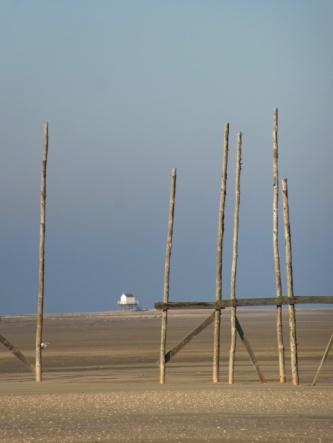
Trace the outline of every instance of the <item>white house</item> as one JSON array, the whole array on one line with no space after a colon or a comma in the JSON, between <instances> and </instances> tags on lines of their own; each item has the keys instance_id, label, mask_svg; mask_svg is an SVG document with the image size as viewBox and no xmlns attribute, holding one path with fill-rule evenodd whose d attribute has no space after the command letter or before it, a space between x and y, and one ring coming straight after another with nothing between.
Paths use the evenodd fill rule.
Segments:
<instances>
[{"instance_id":1,"label":"white house","mask_svg":"<svg viewBox=\"0 0 333 443\"><path fill-rule=\"evenodd\" d=\"M122 311L135 311L139 310L139 303L138 301L133 294L123 293L120 297L119 301L118 302Z\"/></svg>"}]
</instances>

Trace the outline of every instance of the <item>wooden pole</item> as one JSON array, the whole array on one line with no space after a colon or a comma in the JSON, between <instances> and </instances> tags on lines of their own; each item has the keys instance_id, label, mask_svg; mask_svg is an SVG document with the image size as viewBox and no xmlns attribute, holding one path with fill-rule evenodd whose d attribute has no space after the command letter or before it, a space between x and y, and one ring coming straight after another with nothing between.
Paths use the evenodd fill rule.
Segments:
<instances>
[{"instance_id":1,"label":"wooden pole","mask_svg":"<svg viewBox=\"0 0 333 443\"><path fill-rule=\"evenodd\" d=\"M216 301L222 301L222 257L223 247L224 225L225 211L226 189L228 162L229 144L229 123L225 123L224 130L224 149L221 176L218 219L217 241L216 264L216 280L215 297ZM220 352L220 340L221 318L221 309L215 309L214 316L214 334L213 357L213 370L212 379L213 383L219 383Z\"/></svg>"},{"instance_id":2,"label":"wooden pole","mask_svg":"<svg viewBox=\"0 0 333 443\"><path fill-rule=\"evenodd\" d=\"M281 273L279 247L279 234L278 211L279 187L279 178L278 159L279 155L278 138L278 109L274 107L273 114L273 132L272 136L273 146L273 254L274 260L275 282L275 293L276 297L282 297ZM276 331L278 352L279 368L279 377L280 383L285 383L286 379L285 370L285 355L283 338L282 315L282 305L276 305Z\"/></svg>"},{"instance_id":3,"label":"wooden pole","mask_svg":"<svg viewBox=\"0 0 333 443\"><path fill-rule=\"evenodd\" d=\"M175 204L176 188L176 177L177 175L176 168L173 168L171 174L171 185L169 202L168 225L166 247L165 257L164 274L163 302L168 304L169 298L170 270L170 266L172 247L173 235L174 213ZM165 353L166 349L167 327L168 314L167 309L164 309L162 313L161 332L160 357L160 384L165 384Z\"/></svg>"},{"instance_id":4,"label":"wooden pole","mask_svg":"<svg viewBox=\"0 0 333 443\"><path fill-rule=\"evenodd\" d=\"M333 343L333 332L326 347L321 361L312 382L312 386L315 386L321 370L324 363L328 356Z\"/></svg>"},{"instance_id":5,"label":"wooden pole","mask_svg":"<svg viewBox=\"0 0 333 443\"><path fill-rule=\"evenodd\" d=\"M18 349L11 343L1 334L0 335L0 343L2 343L9 351L13 353L13 355L17 357L25 366L33 372L35 371L35 368L34 367Z\"/></svg>"},{"instance_id":6,"label":"wooden pole","mask_svg":"<svg viewBox=\"0 0 333 443\"><path fill-rule=\"evenodd\" d=\"M38 282L38 296L37 307L36 330L35 362L35 376L36 382L42 382L42 348L43 326L44 293L45 260L45 231L46 209L46 185L47 169L48 147L48 123L45 123L43 127L44 139L44 147L41 168L40 199L40 220L39 243L39 259Z\"/></svg>"},{"instance_id":7,"label":"wooden pole","mask_svg":"<svg viewBox=\"0 0 333 443\"><path fill-rule=\"evenodd\" d=\"M235 177L235 196L233 230L232 257L230 292L230 296L231 300L236 301L236 277L237 271L238 249L239 223L240 190L241 157L242 141L242 133L240 132L237 136L236 164ZM236 347L236 305L231 308L231 340L229 356L229 370L228 383L233 385L234 379L234 366Z\"/></svg>"},{"instance_id":8,"label":"wooden pole","mask_svg":"<svg viewBox=\"0 0 333 443\"><path fill-rule=\"evenodd\" d=\"M287 285L287 294L289 298L294 298L293 280L292 257L292 249L291 236L289 212L287 178L282 178L282 192L283 212L284 226L285 248L286 273ZM298 364L297 346L296 323L295 304L289 304L288 309L290 337L291 366L292 382L295 386L299 384Z\"/></svg>"}]
</instances>

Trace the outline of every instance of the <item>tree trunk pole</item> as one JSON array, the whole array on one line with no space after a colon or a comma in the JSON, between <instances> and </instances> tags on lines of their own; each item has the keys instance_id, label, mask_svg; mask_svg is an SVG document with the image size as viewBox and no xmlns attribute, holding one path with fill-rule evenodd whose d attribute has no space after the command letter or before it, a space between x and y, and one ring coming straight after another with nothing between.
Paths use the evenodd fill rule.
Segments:
<instances>
[{"instance_id":1,"label":"tree trunk pole","mask_svg":"<svg viewBox=\"0 0 333 443\"><path fill-rule=\"evenodd\" d=\"M38 282L37 318L36 319L36 335L35 358L35 378L36 382L42 382L42 349L43 325L44 294L45 261L45 231L46 209L46 187L47 169L48 147L48 123L45 123L43 127L44 141L44 145L43 156L41 166L40 198L40 219L39 242L39 259Z\"/></svg>"},{"instance_id":2,"label":"tree trunk pole","mask_svg":"<svg viewBox=\"0 0 333 443\"><path fill-rule=\"evenodd\" d=\"M173 235L174 215L175 202L176 190L176 179L177 173L176 168L173 168L171 174L171 185L169 203L168 224L166 248L165 256L164 275L163 300L164 303L168 303L169 299L170 269L170 265L172 248ZM165 383L165 368L166 363L165 359L166 347L167 329L168 313L166 308L162 313L161 332L160 357L160 385Z\"/></svg>"},{"instance_id":3,"label":"tree trunk pole","mask_svg":"<svg viewBox=\"0 0 333 443\"><path fill-rule=\"evenodd\" d=\"M217 241L216 264L216 284L215 297L216 301L222 301L222 256L223 246L224 224L225 212L226 190L229 146L229 123L225 123L224 130L224 150L222 167L221 178L219 204L218 220ZM221 318L221 309L216 309L214 313L214 334L213 357L213 370L212 379L213 383L219 383L220 352L220 340Z\"/></svg>"},{"instance_id":4,"label":"tree trunk pole","mask_svg":"<svg viewBox=\"0 0 333 443\"><path fill-rule=\"evenodd\" d=\"M279 246L279 231L278 210L279 188L279 177L278 160L279 156L278 135L278 109L274 107L273 114L273 131L272 135L273 147L273 252L274 260L275 282L275 293L276 297L282 297L281 272ZM278 351L279 367L279 379L280 383L285 383L286 379L285 370L285 355L283 338L282 315L282 305L276 305L276 331Z\"/></svg>"},{"instance_id":5,"label":"tree trunk pole","mask_svg":"<svg viewBox=\"0 0 333 443\"><path fill-rule=\"evenodd\" d=\"M292 257L292 250L291 235L289 214L288 191L287 178L282 178L282 194L283 208L284 230L286 254L286 268L287 290L288 298L294 298L293 280ZM297 346L296 323L295 307L294 304L289 304L288 307L289 320L290 338L291 367L292 378L292 382L295 386L299 384L298 364Z\"/></svg>"},{"instance_id":6,"label":"tree trunk pole","mask_svg":"<svg viewBox=\"0 0 333 443\"><path fill-rule=\"evenodd\" d=\"M242 133L240 132L237 136L236 166L235 175L235 194L234 217L232 252L231 283L230 281L230 297L232 301L236 302L236 277L237 271L238 249L239 225L240 190L241 157L242 143ZM231 340L229 356L229 368L228 383L233 385L234 379L234 366L236 347L236 305L231 308Z\"/></svg>"}]
</instances>

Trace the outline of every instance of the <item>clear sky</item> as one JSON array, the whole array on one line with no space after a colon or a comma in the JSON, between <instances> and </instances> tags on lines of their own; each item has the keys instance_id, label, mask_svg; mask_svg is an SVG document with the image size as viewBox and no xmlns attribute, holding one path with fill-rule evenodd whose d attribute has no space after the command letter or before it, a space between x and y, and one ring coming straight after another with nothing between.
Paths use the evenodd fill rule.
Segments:
<instances>
[{"instance_id":1,"label":"clear sky","mask_svg":"<svg viewBox=\"0 0 333 443\"><path fill-rule=\"evenodd\" d=\"M39 203L39 182L43 121L50 121L50 145L48 178L45 309L50 312L113 310L121 292L133 292L146 308L161 299L170 173L172 166L178 169L174 244L171 275L171 300L212 300L214 295L218 194L224 122L229 121L231 146L224 250L223 293L228 298L230 273L235 137L238 130L243 131L243 156L237 296L274 296L271 217L272 209L272 108L278 106L280 114L280 175L288 177L293 247L295 294L332 294L332 216L333 154L331 133L333 110L333 2L329 0L237 0L231 1L167 0L114 1L104 0L2 0L0 14L0 160L0 270L1 313L36 312ZM280 249L284 257L282 229Z\"/></svg>"}]
</instances>

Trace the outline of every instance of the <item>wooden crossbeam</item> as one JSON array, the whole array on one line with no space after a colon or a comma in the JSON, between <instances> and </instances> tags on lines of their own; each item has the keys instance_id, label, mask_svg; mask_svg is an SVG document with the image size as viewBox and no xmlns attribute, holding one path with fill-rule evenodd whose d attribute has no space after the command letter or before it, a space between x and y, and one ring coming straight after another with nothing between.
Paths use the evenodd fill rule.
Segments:
<instances>
[{"instance_id":1,"label":"wooden crossbeam","mask_svg":"<svg viewBox=\"0 0 333 443\"><path fill-rule=\"evenodd\" d=\"M199 334L202 331L214 321L214 313L212 313L209 317L204 320L201 324L194 329L187 335L175 346L165 354L165 363L169 362L173 356L179 352L182 348L192 340L192 338Z\"/></svg>"},{"instance_id":2,"label":"wooden crossbeam","mask_svg":"<svg viewBox=\"0 0 333 443\"><path fill-rule=\"evenodd\" d=\"M300 296L290 297L282 296L277 299L276 297L259 298L237 299L236 301L230 300L225 300L213 302L192 302L188 301L170 302L166 303L160 302L155 303L155 309L161 310L176 309L222 309L235 306L266 306L270 305L279 306L285 304L289 305L298 304L333 304L333 296Z\"/></svg>"},{"instance_id":3,"label":"wooden crossbeam","mask_svg":"<svg viewBox=\"0 0 333 443\"><path fill-rule=\"evenodd\" d=\"M1 334L0 335L0 343L2 343L8 350L12 352L15 357L16 357L27 367L34 373L35 372L35 368L18 349L12 344Z\"/></svg>"}]
</instances>

